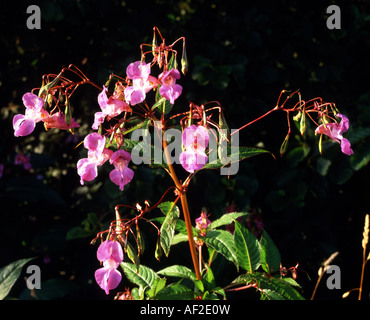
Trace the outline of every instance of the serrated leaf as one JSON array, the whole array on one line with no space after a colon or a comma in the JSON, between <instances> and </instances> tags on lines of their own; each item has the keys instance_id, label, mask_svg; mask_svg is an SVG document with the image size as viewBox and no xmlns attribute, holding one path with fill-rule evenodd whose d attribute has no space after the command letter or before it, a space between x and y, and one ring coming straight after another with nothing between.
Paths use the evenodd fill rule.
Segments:
<instances>
[{"instance_id":1,"label":"serrated leaf","mask_svg":"<svg viewBox=\"0 0 370 320\"><path fill-rule=\"evenodd\" d=\"M247 147L242 147L234 148L228 147L227 150L227 155L229 159L229 163L225 163L225 161L221 161L218 158L214 161L209 162L203 167L206 169L215 169L220 168L228 164L240 161L257 155L270 153L271 154L269 151L259 148ZM212 159L211 155L209 158ZM216 151L211 151L214 152L218 152Z\"/></svg>"},{"instance_id":2,"label":"serrated leaf","mask_svg":"<svg viewBox=\"0 0 370 320\"><path fill-rule=\"evenodd\" d=\"M280 254L277 248L265 230L262 233L262 237L260 241L261 249L261 264L263 269L270 274L279 270L281 261Z\"/></svg>"},{"instance_id":3,"label":"serrated leaf","mask_svg":"<svg viewBox=\"0 0 370 320\"><path fill-rule=\"evenodd\" d=\"M161 210L166 216L165 220L164 220L160 229L160 243L166 256L168 257L170 249L174 235L175 230L177 221L180 215L180 212L177 206L172 202L163 202L158 206Z\"/></svg>"},{"instance_id":4,"label":"serrated leaf","mask_svg":"<svg viewBox=\"0 0 370 320\"><path fill-rule=\"evenodd\" d=\"M150 290L146 291L146 295L150 298L156 298L156 294L165 287L166 282L166 278L159 278L159 277L155 279L152 287Z\"/></svg>"},{"instance_id":5,"label":"serrated leaf","mask_svg":"<svg viewBox=\"0 0 370 320\"><path fill-rule=\"evenodd\" d=\"M172 245L178 244L179 243L188 241L188 236L185 234L183 234L179 233L174 236L172 241Z\"/></svg>"},{"instance_id":6,"label":"serrated leaf","mask_svg":"<svg viewBox=\"0 0 370 320\"><path fill-rule=\"evenodd\" d=\"M158 300L191 300L194 298L194 294L193 290L185 286L178 283L175 283L163 288L162 290L157 293L156 298Z\"/></svg>"},{"instance_id":7,"label":"serrated leaf","mask_svg":"<svg viewBox=\"0 0 370 320\"><path fill-rule=\"evenodd\" d=\"M260 246L257 238L246 228L236 221L235 222L235 226L234 237L236 248L238 261L239 265L243 268L248 272L252 272L256 270L260 265L260 259L261 261L260 252Z\"/></svg>"},{"instance_id":8,"label":"serrated leaf","mask_svg":"<svg viewBox=\"0 0 370 320\"><path fill-rule=\"evenodd\" d=\"M238 270L238 264L235 245L233 237L231 233L227 231L221 230L213 230L208 232L204 238L205 243L213 248L227 259L235 264Z\"/></svg>"},{"instance_id":9,"label":"serrated leaf","mask_svg":"<svg viewBox=\"0 0 370 320\"><path fill-rule=\"evenodd\" d=\"M196 280L197 278L194 272L192 271L188 268L184 266L178 265L175 265L168 267L161 270L156 273L159 274L170 277L175 277L186 278L192 280Z\"/></svg>"},{"instance_id":10,"label":"serrated leaf","mask_svg":"<svg viewBox=\"0 0 370 320\"><path fill-rule=\"evenodd\" d=\"M294 288L291 285L286 279L275 278L260 272L253 273L248 273L240 276L232 282L234 284L247 285L252 283L256 285L259 290L261 294L261 300L304 300L300 293Z\"/></svg>"},{"instance_id":11,"label":"serrated leaf","mask_svg":"<svg viewBox=\"0 0 370 320\"><path fill-rule=\"evenodd\" d=\"M216 283L214 275L211 268L209 267L208 266L206 273L203 277L203 282L205 286L205 290L211 291L216 287Z\"/></svg>"},{"instance_id":12,"label":"serrated leaf","mask_svg":"<svg viewBox=\"0 0 370 320\"><path fill-rule=\"evenodd\" d=\"M234 212L230 213L227 213L222 216L218 219L214 221L209 225L208 230L211 230L224 225L228 225L234 222L234 220L239 219L237 218L250 214L247 212Z\"/></svg>"},{"instance_id":13,"label":"serrated leaf","mask_svg":"<svg viewBox=\"0 0 370 320\"><path fill-rule=\"evenodd\" d=\"M27 258L25 259L20 259L13 262L5 266L0 269L0 300L3 300L9 293L11 289L19 277L21 273L23 266L34 258Z\"/></svg>"},{"instance_id":14,"label":"serrated leaf","mask_svg":"<svg viewBox=\"0 0 370 320\"><path fill-rule=\"evenodd\" d=\"M156 278L158 278L157 274L151 269L145 266L141 265L140 265L138 271L135 264L125 262L121 262L121 266L128 280L142 288L152 288L153 285Z\"/></svg>"}]
</instances>

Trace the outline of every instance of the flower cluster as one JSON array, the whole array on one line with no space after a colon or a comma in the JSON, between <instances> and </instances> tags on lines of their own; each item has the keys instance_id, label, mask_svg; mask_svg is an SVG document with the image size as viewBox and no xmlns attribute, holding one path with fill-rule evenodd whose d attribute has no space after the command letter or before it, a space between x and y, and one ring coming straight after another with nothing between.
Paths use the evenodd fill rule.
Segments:
<instances>
[{"instance_id":1,"label":"flower cluster","mask_svg":"<svg viewBox=\"0 0 370 320\"><path fill-rule=\"evenodd\" d=\"M171 69L171 70L162 72L158 77L158 79L150 74L151 70L150 63L146 63L142 61L137 61L130 64L129 65L126 70L127 77L133 85L127 86L124 90L125 100L133 106L143 102L146 97L146 93L160 85L159 92L161 96L169 100L171 104L174 104L175 100L182 94L182 87L175 82L180 78L180 72L176 69Z\"/></svg>"},{"instance_id":2,"label":"flower cluster","mask_svg":"<svg viewBox=\"0 0 370 320\"><path fill-rule=\"evenodd\" d=\"M43 121L46 129L55 128L66 130L79 127L79 125L73 118L68 126L66 122L65 115L61 112L57 112L53 114L49 114L49 112L44 109L45 100L32 93L27 93L22 96L23 103L26 108L25 114L18 114L14 116L13 121L14 134L16 137L21 136L26 136L30 134L34 131L37 122Z\"/></svg>"},{"instance_id":3,"label":"flower cluster","mask_svg":"<svg viewBox=\"0 0 370 320\"><path fill-rule=\"evenodd\" d=\"M126 151L121 149L114 152L106 147L105 149L106 138L98 133L91 133L85 137L84 142L85 149L88 149L88 157L81 159L77 162L77 171L80 177L80 182L83 186L84 181L92 181L98 176L98 167L103 165L110 158L110 163L114 165L115 169L111 171L109 175L112 182L118 185L121 191L123 190L125 185L132 180L134 173L132 169L128 168L128 164L131 159L131 155Z\"/></svg>"},{"instance_id":4,"label":"flower cluster","mask_svg":"<svg viewBox=\"0 0 370 320\"><path fill-rule=\"evenodd\" d=\"M117 269L123 260L123 251L121 246L117 241L106 240L98 247L97 254L97 259L103 263L103 267L98 269L95 273L95 277L96 281L100 287L104 290L107 295L109 294L109 290L115 289L119 284L122 278L121 273Z\"/></svg>"}]
</instances>

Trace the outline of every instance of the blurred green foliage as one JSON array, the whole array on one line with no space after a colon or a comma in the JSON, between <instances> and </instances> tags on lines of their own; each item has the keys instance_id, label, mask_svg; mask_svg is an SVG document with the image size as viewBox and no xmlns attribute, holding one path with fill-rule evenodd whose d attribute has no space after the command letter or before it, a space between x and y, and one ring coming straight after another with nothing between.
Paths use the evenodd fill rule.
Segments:
<instances>
[{"instance_id":1,"label":"blurred green foliage","mask_svg":"<svg viewBox=\"0 0 370 320\"><path fill-rule=\"evenodd\" d=\"M97 90L93 87L78 88L72 100L73 114L80 123L85 123L74 136L64 132L52 131L45 133L40 124L30 137L20 138L13 137L12 118L16 113L23 113L22 94L41 85L42 74L58 72L71 62L102 86L112 72L123 76L127 64L140 58L140 43L151 43L153 25L158 27L168 43L185 35L189 62L189 74L180 80L184 94L175 107L177 111L186 110L188 101L203 103L216 100L222 104L229 128L237 128L274 107L281 90L300 90L305 100L320 96L325 100L335 102L340 111L349 117L351 126L346 137L351 141L355 154L351 157L341 154L338 144L324 140L323 155L319 154L313 126L302 138L297 127L293 130L286 154L274 160L266 155L241 162L238 176L224 177L216 171L208 170L198 174L188 192L194 220L204 206L215 220L231 205L240 210L249 210L258 214L280 250L284 266L290 267L298 263L314 279L319 266L334 250L341 253L336 263L342 267L342 288L353 287L359 276L352 267L359 256L363 216L368 209L370 144L370 88L367 81L370 64L370 16L369 3L361 0L339 3L342 15L342 30L326 29L326 9L333 1L316 3L297 1L262 1L246 2L241 9L238 1L173 0L136 1L106 1L47 0L38 2L42 17L41 30L27 30L27 4L9 3L0 13L2 60L0 74L1 117L0 162L5 165L0 184L0 229L2 237L0 267L20 258L38 256L46 290L60 281L68 284L64 295L52 298L106 298L93 281L93 274L98 265L95 255L96 248L89 243L98 230L103 230L114 217L113 207L118 203L133 205L146 199L154 204L166 189L167 176L162 171L140 166L136 168L135 179L121 192L106 178L109 170L102 168L96 181L80 186L75 164L84 154L83 148L75 148L89 131L94 113L98 111ZM287 132L285 115L277 113L240 132L241 145L264 147L277 155ZM32 170L28 171L13 162L18 151L31 155ZM300 279L306 298L310 296L314 283L301 272ZM13 290L13 297L29 298L20 280ZM339 298L341 293L322 289L321 298ZM167 261L187 258L173 252ZM148 238L155 232L148 227Z\"/></svg>"}]
</instances>

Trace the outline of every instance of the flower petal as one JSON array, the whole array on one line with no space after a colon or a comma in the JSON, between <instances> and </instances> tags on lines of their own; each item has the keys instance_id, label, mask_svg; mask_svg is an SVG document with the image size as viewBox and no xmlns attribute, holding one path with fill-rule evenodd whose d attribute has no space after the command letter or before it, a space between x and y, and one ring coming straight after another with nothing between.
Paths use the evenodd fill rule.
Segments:
<instances>
[{"instance_id":1,"label":"flower petal","mask_svg":"<svg viewBox=\"0 0 370 320\"><path fill-rule=\"evenodd\" d=\"M44 105L45 101L36 95L32 93L28 92L29 93L24 94L22 98L23 103L27 109L33 109L38 112L40 112Z\"/></svg>"},{"instance_id":2,"label":"flower petal","mask_svg":"<svg viewBox=\"0 0 370 320\"><path fill-rule=\"evenodd\" d=\"M107 240L103 242L102 242L98 248L97 252L97 256L98 260L103 262L109 259L113 259L117 265L114 266L116 269L123 260L123 251L121 245L116 241Z\"/></svg>"},{"instance_id":3,"label":"flower petal","mask_svg":"<svg viewBox=\"0 0 370 320\"><path fill-rule=\"evenodd\" d=\"M110 172L109 176L112 182L119 186L120 190L123 191L125 185L129 183L133 178L134 174L134 171L131 169L127 167L123 168L125 169L115 169Z\"/></svg>"},{"instance_id":4,"label":"flower petal","mask_svg":"<svg viewBox=\"0 0 370 320\"><path fill-rule=\"evenodd\" d=\"M196 170L200 170L204 167L206 163L208 158L206 154L202 152L197 152L197 153L190 151L185 151L180 154L179 159L180 163L184 169L190 173L192 173Z\"/></svg>"},{"instance_id":5,"label":"flower petal","mask_svg":"<svg viewBox=\"0 0 370 320\"><path fill-rule=\"evenodd\" d=\"M122 276L120 272L115 269L112 269L103 267L95 271L95 279L98 285L104 290L107 295L109 294L109 290L112 290L116 288L119 284L122 278Z\"/></svg>"},{"instance_id":6,"label":"flower petal","mask_svg":"<svg viewBox=\"0 0 370 320\"><path fill-rule=\"evenodd\" d=\"M36 125L35 121L31 119L27 119L24 115L18 114L13 117L13 123L14 135L15 137L22 136L26 136L33 132L33 129L34 131Z\"/></svg>"},{"instance_id":7,"label":"flower petal","mask_svg":"<svg viewBox=\"0 0 370 320\"><path fill-rule=\"evenodd\" d=\"M341 151L345 154L350 155L354 154L354 152L351 148L351 145L348 139L344 138L341 141Z\"/></svg>"}]
</instances>

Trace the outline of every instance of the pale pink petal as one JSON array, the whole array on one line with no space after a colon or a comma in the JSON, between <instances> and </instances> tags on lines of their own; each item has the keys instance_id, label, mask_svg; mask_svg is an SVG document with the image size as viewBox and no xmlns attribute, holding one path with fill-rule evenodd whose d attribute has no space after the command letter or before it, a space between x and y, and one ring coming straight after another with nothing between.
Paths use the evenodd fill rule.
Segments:
<instances>
[{"instance_id":1,"label":"pale pink petal","mask_svg":"<svg viewBox=\"0 0 370 320\"><path fill-rule=\"evenodd\" d=\"M96 162L92 161L91 160L87 158L82 158L84 159L80 159L77 163L77 171L80 177L80 181L81 185L83 185L85 180L86 181L90 181L94 180L97 176L98 172L97 171L97 166Z\"/></svg>"},{"instance_id":2,"label":"pale pink petal","mask_svg":"<svg viewBox=\"0 0 370 320\"><path fill-rule=\"evenodd\" d=\"M84 140L84 146L90 151L94 152L98 155L102 153L104 149L105 145L106 138L98 133L95 133L95 132L86 136Z\"/></svg>"},{"instance_id":3,"label":"pale pink petal","mask_svg":"<svg viewBox=\"0 0 370 320\"><path fill-rule=\"evenodd\" d=\"M109 176L112 182L119 186L119 188L122 192L124 190L124 186L130 182L133 179L134 173L135 172L131 169L127 167L123 168L125 169L115 169L110 172Z\"/></svg>"},{"instance_id":4,"label":"pale pink petal","mask_svg":"<svg viewBox=\"0 0 370 320\"><path fill-rule=\"evenodd\" d=\"M13 121L14 136L16 137L21 136L26 136L33 132L33 129L34 131L36 125L35 121L31 119L27 119L24 115L19 114L14 116Z\"/></svg>"},{"instance_id":5,"label":"pale pink petal","mask_svg":"<svg viewBox=\"0 0 370 320\"><path fill-rule=\"evenodd\" d=\"M119 284L122 278L122 276L120 272L115 269L103 268L101 268L95 271L95 279L99 286L104 290L107 295L109 294L109 290L112 290L116 288Z\"/></svg>"},{"instance_id":6,"label":"pale pink petal","mask_svg":"<svg viewBox=\"0 0 370 320\"><path fill-rule=\"evenodd\" d=\"M96 112L94 116L94 122L92 126L92 129L97 130L99 129L99 125L104 122L106 115L104 112Z\"/></svg>"},{"instance_id":7,"label":"pale pink petal","mask_svg":"<svg viewBox=\"0 0 370 320\"><path fill-rule=\"evenodd\" d=\"M193 149L203 150L204 151L208 145L209 141L209 136L208 132L206 128L202 126L198 126L192 125L184 129L182 136L182 141L185 148L188 149L189 147ZM195 138L196 140L196 144L194 147Z\"/></svg>"},{"instance_id":8,"label":"pale pink petal","mask_svg":"<svg viewBox=\"0 0 370 320\"><path fill-rule=\"evenodd\" d=\"M97 252L97 256L98 260L103 262L109 259L113 260L115 262L114 267L111 263L111 267L117 268L119 265L123 260L123 251L121 245L116 241L107 240L103 242L102 242L98 248Z\"/></svg>"},{"instance_id":9,"label":"pale pink petal","mask_svg":"<svg viewBox=\"0 0 370 320\"><path fill-rule=\"evenodd\" d=\"M27 93L23 95L22 99L23 103L27 109L30 108L35 110L36 111L40 112L44 105L45 101L36 95L32 93Z\"/></svg>"},{"instance_id":10,"label":"pale pink petal","mask_svg":"<svg viewBox=\"0 0 370 320\"><path fill-rule=\"evenodd\" d=\"M203 168L207 162L208 157L205 153L201 152L196 153L191 151L185 151L180 154L179 159L180 163L184 169L190 173L192 173L196 170L199 170Z\"/></svg>"},{"instance_id":11,"label":"pale pink petal","mask_svg":"<svg viewBox=\"0 0 370 320\"><path fill-rule=\"evenodd\" d=\"M126 75L127 73L128 78L133 79L142 78L145 80L147 79L150 73L150 63L146 64L146 63L141 61L137 61L130 64L129 65L126 70Z\"/></svg>"}]
</instances>

